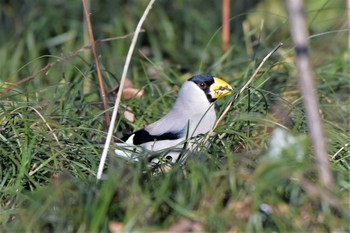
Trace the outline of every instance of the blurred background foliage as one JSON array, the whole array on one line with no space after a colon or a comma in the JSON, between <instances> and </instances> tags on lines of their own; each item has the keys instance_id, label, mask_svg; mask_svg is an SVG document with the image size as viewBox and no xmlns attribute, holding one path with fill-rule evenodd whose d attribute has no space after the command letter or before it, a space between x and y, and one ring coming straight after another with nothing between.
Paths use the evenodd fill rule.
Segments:
<instances>
[{"instance_id":1,"label":"blurred background foliage","mask_svg":"<svg viewBox=\"0 0 350 233\"><path fill-rule=\"evenodd\" d=\"M2 58L12 62L1 62L3 75L12 79L5 81L15 81L38 70L55 57L78 49L90 43L86 36L81 3L77 1L68 4L64 1L35 1L2 1L0 10L2 31L0 38ZM214 65L222 55L220 25L221 27L221 4L215 1L208 1L205 5L200 1L192 1L176 0L171 2L165 1L157 1L143 28L147 31L140 38L139 47L144 54L136 53L134 59L135 65L141 61L146 62L145 56L155 63L167 61L174 67L178 66L188 71L206 71ZM242 54L240 50L245 47L244 37L259 39L257 47L276 44L280 42L290 45L289 31L286 10L283 2L275 0L257 1L233 1L231 14L232 18L232 34L234 38L229 58L246 61L251 54ZM96 39L106 38L124 35L133 32L140 17L148 1L91 1L91 18ZM307 2L308 11L309 29L315 40L322 38L320 34L341 28L345 21L345 3L341 1L324 1ZM130 43L130 39L125 39L112 42L99 44L99 53L106 69L114 74L119 74L124 63L126 53ZM338 42L345 46L346 40L339 39L332 44L323 45L322 49L327 49L333 51L339 47ZM42 78L40 82L55 82L55 77ZM248 31L244 33L242 27L242 22L247 25ZM325 35L334 37L333 32ZM88 51L83 58L89 58ZM75 61L67 61L73 65ZM77 58L77 63L83 63Z\"/></svg>"},{"instance_id":2,"label":"blurred background foliage","mask_svg":"<svg viewBox=\"0 0 350 233\"><path fill-rule=\"evenodd\" d=\"M90 43L86 28L81 1L41 0L0 0L0 94L10 85L34 74L47 65L56 62L53 66L33 79L2 95L0 105L0 231L61 232L113 231L111 225L120 223L125 231L138 230L154 231L160 228L179 230L181 219L198 231L260 232L265 231L348 231L349 183L350 156L349 151L350 127L349 42L345 0L306 1L306 10L310 35L311 56L318 85L322 114L336 185L330 200L328 193L318 187L316 167L308 138L305 118L298 90L288 19L284 0L243 0L231 1L231 46L229 51L222 52L221 23L221 2L192 0L156 1L144 24L127 76L135 86L145 91L143 97L123 100L115 132L116 138L157 120L170 109L179 87L193 73L209 73L221 76L238 89L245 83L266 54L281 41L284 45L266 64L248 91L243 94L217 131L220 137L213 140L211 149L204 152L206 161L190 159L184 168L175 166L170 172L153 176L146 172L147 164L130 164L115 158L109 161L109 174L103 182L96 184L95 177L101 152L100 144L107 134L94 62L91 50L78 51ZM96 40L126 35L134 31L148 1L102 0L90 2L91 19ZM109 106L113 106L115 96L110 91L118 84L131 40L130 36L126 38L96 43L108 96ZM128 106L132 111L136 120L129 122L123 114ZM277 126L288 128L288 132L278 134L274 131ZM219 102L222 110L228 102L224 100Z\"/></svg>"}]
</instances>

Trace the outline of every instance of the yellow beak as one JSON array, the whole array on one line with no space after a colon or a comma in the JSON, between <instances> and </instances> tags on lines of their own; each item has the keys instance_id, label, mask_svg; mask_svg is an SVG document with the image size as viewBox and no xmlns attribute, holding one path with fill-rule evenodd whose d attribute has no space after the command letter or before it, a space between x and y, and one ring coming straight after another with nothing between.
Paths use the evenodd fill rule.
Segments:
<instances>
[{"instance_id":1,"label":"yellow beak","mask_svg":"<svg viewBox=\"0 0 350 233\"><path fill-rule=\"evenodd\" d=\"M217 99L222 97L230 95L232 91L232 87L226 82L219 78L215 77L214 78L214 82L210 87L210 95L211 95L213 99Z\"/></svg>"}]
</instances>

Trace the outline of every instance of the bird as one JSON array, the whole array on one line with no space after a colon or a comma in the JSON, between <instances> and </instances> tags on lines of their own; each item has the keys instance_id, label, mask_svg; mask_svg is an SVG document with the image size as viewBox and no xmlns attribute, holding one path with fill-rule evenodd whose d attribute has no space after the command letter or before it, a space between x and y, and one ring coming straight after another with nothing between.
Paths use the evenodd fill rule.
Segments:
<instances>
[{"instance_id":1,"label":"bird","mask_svg":"<svg viewBox=\"0 0 350 233\"><path fill-rule=\"evenodd\" d=\"M179 91L176 99L170 111L160 119L149 125L123 137L120 143L116 143L115 155L129 159L138 160L140 155L155 153L156 154L162 154L168 162L173 163L177 162L181 157L180 155L186 150L193 151L197 142L198 144L198 136L209 132L213 127L216 121L215 100L231 94L233 88L226 82L218 77L207 74L201 74L193 76L183 83ZM160 162L159 158L154 158L151 162L156 163Z\"/></svg>"}]
</instances>

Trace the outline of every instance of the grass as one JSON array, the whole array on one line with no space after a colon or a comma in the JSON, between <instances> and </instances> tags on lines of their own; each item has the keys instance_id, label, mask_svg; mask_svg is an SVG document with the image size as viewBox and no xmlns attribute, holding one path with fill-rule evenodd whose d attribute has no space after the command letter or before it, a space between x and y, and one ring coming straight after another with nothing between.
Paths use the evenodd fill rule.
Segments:
<instances>
[{"instance_id":1,"label":"grass","mask_svg":"<svg viewBox=\"0 0 350 233\"><path fill-rule=\"evenodd\" d=\"M239 90L249 78L263 57L281 40L285 45L267 62L249 89L242 94L216 131L218 136L212 139L212 147L203 150L202 158L190 157L183 166L176 165L169 171L154 175L149 169L146 162L131 163L109 154L106 173L101 182L96 182L96 172L107 132L95 67L89 50L60 62L34 79L19 86L2 96L0 102L0 232L102 232L113 231L113 225L123 226L123 231L187 231L236 232L349 232L348 220L350 182L349 125L349 50L345 39L348 32L342 30L346 12L341 4L328 1L308 6L311 37L310 42L322 116L332 168L336 183L334 190L322 189L319 183L315 161L307 131L305 116L296 81L292 49L288 32L287 17L283 14L271 14L261 30L259 19L263 12L275 12L264 0L244 13L251 28L232 40L231 50L222 55L220 35L220 5L194 1L184 5L184 1L158 1L143 25L146 31L142 33L128 73L135 86L144 89L145 96L122 101L114 136L119 137L159 119L170 109L180 85L193 73L206 72L219 75ZM37 0L1 3L0 66L2 73L0 92L13 83L31 75L59 57L81 48L89 43L84 34L82 3L70 3L69 7L62 3ZM147 3L143 2L132 4L113 1L104 4L91 1L92 23L96 39L123 35L132 32ZM111 90L119 81L130 40L126 38L110 42L99 43L97 47L107 90ZM122 114L130 106L135 116L135 122L128 121ZM247 54L249 43L244 43L244 37L251 41L253 54ZM218 102L222 112L228 102L227 98ZM113 107L114 95L108 94L108 105ZM233 25L237 24L240 18L233 14ZM276 131L279 126L289 130Z\"/></svg>"}]
</instances>

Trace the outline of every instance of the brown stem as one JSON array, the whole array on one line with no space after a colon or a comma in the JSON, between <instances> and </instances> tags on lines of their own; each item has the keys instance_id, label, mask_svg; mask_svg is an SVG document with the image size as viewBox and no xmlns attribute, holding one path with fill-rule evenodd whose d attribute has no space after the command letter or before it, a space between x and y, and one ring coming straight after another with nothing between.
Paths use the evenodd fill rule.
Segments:
<instances>
[{"instance_id":1,"label":"brown stem","mask_svg":"<svg viewBox=\"0 0 350 233\"><path fill-rule=\"evenodd\" d=\"M222 7L222 36L223 42L222 47L224 52L227 52L229 48L230 32L230 0L223 0Z\"/></svg>"},{"instance_id":2,"label":"brown stem","mask_svg":"<svg viewBox=\"0 0 350 233\"><path fill-rule=\"evenodd\" d=\"M104 84L101 72L99 61L96 49L95 41L92 29L90 17L91 14L90 13L87 5L86 0L82 0L88 29L89 35L91 41L93 54L94 56L97 72L99 83L100 88L101 92L101 96L105 113L107 129L109 127L110 123L110 115L108 111L107 112L108 108L107 100L104 88Z\"/></svg>"}]
</instances>

